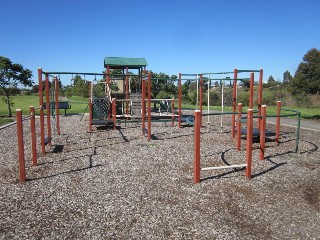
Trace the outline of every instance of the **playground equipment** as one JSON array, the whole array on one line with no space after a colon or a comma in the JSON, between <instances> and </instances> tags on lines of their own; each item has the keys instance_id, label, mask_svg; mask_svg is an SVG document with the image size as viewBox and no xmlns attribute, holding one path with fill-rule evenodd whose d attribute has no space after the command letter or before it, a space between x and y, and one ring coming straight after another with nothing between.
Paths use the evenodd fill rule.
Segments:
<instances>
[{"instance_id":1,"label":"playground equipment","mask_svg":"<svg viewBox=\"0 0 320 240\"><path fill-rule=\"evenodd\" d=\"M59 103L59 87L58 80L57 76L53 76L53 89L51 90L52 94L50 94L50 90L49 77L50 73L46 72L43 72L41 68L38 69L39 93L40 117L40 132L41 138L42 154L45 155L45 145L51 145L53 139L52 134L52 127L54 130L54 134L60 135L60 124ZM45 76L45 91L46 105L44 108L43 95L42 77L43 73ZM44 109L46 109L47 125L47 137L45 137L44 128ZM51 119L51 115L55 121L54 126ZM52 106L54 106L55 110L54 112Z\"/></svg>"},{"instance_id":2,"label":"playground equipment","mask_svg":"<svg viewBox=\"0 0 320 240\"><path fill-rule=\"evenodd\" d=\"M35 167L37 164L37 155L36 138L35 117L35 108L32 106L30 106L30 116L24 117L22 117L22 113L21 109L16 109L16 118L17 130L18 146L19 168L19 181L22 183L26 182L25 164L24 143L23 132L23 122L30 119L31 137L32 163Z\"/></svg>"}]
</instances>

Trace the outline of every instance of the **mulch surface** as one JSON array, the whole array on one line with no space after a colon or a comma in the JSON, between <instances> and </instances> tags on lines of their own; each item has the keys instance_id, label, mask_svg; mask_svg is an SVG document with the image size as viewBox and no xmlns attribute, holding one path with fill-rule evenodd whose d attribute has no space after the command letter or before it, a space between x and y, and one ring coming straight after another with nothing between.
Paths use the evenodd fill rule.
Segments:
<instances>
[{"instance_id":1,"label":"mulch surface","mask_svg":"<svg viewBox=\"0 0 320 240\"><path fill-rule=\"evenodd\" d=\"M318 148L320 144L320 133L304 130L300 131L300 141L298 153L295 152L295 128L281 127L281 143L277 146L272 135L267 138L265 160L259 160L259 142L254 142L253 150L252 180L247 180L244 175L244 169L227 169L201 172L201 183L193 184L193 126L186 126L182 128L172 127L170 123L152 123L153 140L148 142L146 137L142 136L141 124L122 124L115 130L100 128L91 133L87 132L88 122L79 120L81 116L61 116L61 135L53 137L54 145L46 147L46 156L41 156L38 144L38 166L32 166L31 159L30 122L24 122L24 134L27 181L24 185L18 182L18 162L16 125L2 129L0 133L0 190L0 238L5 239L165 239L300 239L320 239L320 152ZM208 118L203 118L204 126L201 130L201 167L231 165L245 163L245 140L242 141L242 151L236 151L235 140L231 138L230 127L226 118L225 125L221 132L219 117L211 117L210 124L205 123ZM273 131L274 125L269 125L269 129ZM37 119L37 132L39 128Z\"/></svg>"}]
</instances>

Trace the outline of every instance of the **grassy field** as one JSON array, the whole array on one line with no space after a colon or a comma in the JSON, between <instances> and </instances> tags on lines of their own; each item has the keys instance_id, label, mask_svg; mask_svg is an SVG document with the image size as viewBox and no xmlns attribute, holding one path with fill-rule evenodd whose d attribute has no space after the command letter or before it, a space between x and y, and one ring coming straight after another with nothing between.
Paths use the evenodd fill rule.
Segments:
<instances>
[{"instance_id":1,"label":"grassy field","mask_svg":"<svg viewBox=\"0 0 320 240\"><path fill-rule=\"evenodd\" d=\"M24 116L25 115L29 115L29 106L34 106L36 109L39 105L39 101L38 96L33 95L29 96L25 95L12 96L14 104L12 108L12 112L13 118L15 114L16 109L21 109ZM79 114L88 113L88 98L75 97L71 97L68 101L72 108L67 110L67 114ZM320 108L312 108L292 107L288 107L291 109L296 110L301 112L301 117L307 119L315 119L320 120ZM14 121L14 118L7 119L8 114L7 105L2 101L0 101L0 125L10 122ZM276 106L267 106L267 114L274 114L276 110ZM209 110L214 110L221 111L221 106L211 106ZM195 109L195 105L183 105L183 108ZM231 107L225 106L223 111L231 111ZM203 111L206 112L207 110L207 106L203 106ZM243 107L244 111L246 111L247 107ZM64 113L64 110L61 110L61 113ZM36 110L36 114L40 113Z\"/></svg>"}]
</instances>

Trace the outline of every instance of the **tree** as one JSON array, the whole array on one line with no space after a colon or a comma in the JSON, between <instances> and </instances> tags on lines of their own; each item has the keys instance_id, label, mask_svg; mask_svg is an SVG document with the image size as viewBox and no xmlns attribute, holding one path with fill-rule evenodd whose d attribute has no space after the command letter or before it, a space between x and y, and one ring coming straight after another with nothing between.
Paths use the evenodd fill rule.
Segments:
<instances>
[{"instance_id":1,"label":"tree","mask_svg":"<svg viewBox=\"0 0 320 240\"><path fill-rule=\"evenodd\" d=\"M18 84L23 84L21 85L31 87L34 83L30 78L33 76L31 71L29 69L25 69L21 64L14 63L8 58L1 56L0 57L0 88L4 91L5 95L3 99L3 101L7 104L8 110L8 116L12 118L12 112L11 108L14 104L11 97L11 90L15 88L17 88Z\"/></svg>"},{"instance_id":2,"label":"tree","mask_svg":"<svg viewBox=\"0 0 320 240\"><path fill-rule=\"evenodd\" d=\"M295 74L293 81L291 81L290 87L289 89L293 95L306 93L304 94L320 94L320 52L317 48L312 48L305 54L303 58L303 62L300 63Z\"/></svg>"},{"instance_id":3,"label":"tree","mask_svg":"<svg viewBox=\"0 0 320 240\"><path fill-rule=\"evenodd\" d=\"M270 75L267 82L269 88L270 87L271 88L276 86L278 83L277 82L272 75Z\"/></svg>"},{"instance_id":4,"label":"tree","mask_svg":"<svg viewBox=\"0 0 320 240\"><path fill-rule=\"evenodd\" d=\"M288 70L286 70L283 74L283 84L287 85L291 82L293 78Z\"/></svg>"},{"instance_id":5,"label":"tree","mask_svg":"<svg viewBox=\"0 0 320 240\"><path fill-rule=\"evenodd\" d=\"M76 75L73 80L74 81L73 90L73 94L77 96L81 96L83 98L88 97L89 94L87 82L80 77L82 76Z\"/></svg>"}]
</instances>

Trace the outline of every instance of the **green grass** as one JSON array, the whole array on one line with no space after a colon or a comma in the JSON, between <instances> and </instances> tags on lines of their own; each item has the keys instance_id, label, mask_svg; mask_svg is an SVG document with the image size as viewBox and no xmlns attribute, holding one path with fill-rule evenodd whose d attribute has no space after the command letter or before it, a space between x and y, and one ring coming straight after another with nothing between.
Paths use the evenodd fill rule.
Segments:
<instances>
[{"instance_id":1,"label":"green grass","mask_svg":"<svg viewBox=\"0 0 320 240\"><path fill-rule=\"evenodd\" d=\"M0 117L0 126L1 126L14 121L14 119L12 118L8 118Z\"/></svg>"},{"instance_id":2,"label":"green grass","mask_svg":"<svg viewBox=\"0 0 320 240\"><path fill-rule=\"evenodd\" d=\"M39 105L39 100L38 96L33 95L29 96L23 95L18 95L16 96L12 96L12 99L14 103L14 106L12 106L12 115L15 116L16 109L21 109L23 114L24 115L28 115L30 111L30 106L34 106L36 109ZM67 110L67 114L82 114L86 108L86 107L88 103L88 99L86 99L79 97L72 97L69 102L71 105L71 109ZM0 116L3 117L9 116L8 115L7 105L2 101L0 101ZM60 110L62 114L63 112L64 114L64 110ZM40 111L36 111L37 114ZM45 98L44 101L45 103ZM77 101L75 102L72 101Z\"/></svg>"},{"instance_id":3,"label":"green grass","mask_svg":"<svg viewBox=\"0 0 320 240\"><path fill-rule=\"evenodd\" d=\"M306 119L310 119L319 120L320 118L320 108L318 107L305 108L303 107L291 107L283 106L283 108L291 109L293 110L300 111L301 113L301 117ZM276 106L267 106L267 114L275 114L276 112ZM219 106L210 106L210 110L214 110L221 111L223 107ZM193 105L189 105L185 104L181 107L191 109L195 109L197 108ZM230 112L232 111L232 107L228 106L224 106L224 111L226 112ZM208 108L207 106L203 106L203 112L206 112ZM243 106L243 112L247 111L247 110L248 107ZM282 114L290 113L291 112L283 111L282 110ZM255 109L257 109L257 106L254 106Z\"/></svg>"}]
</instances>

